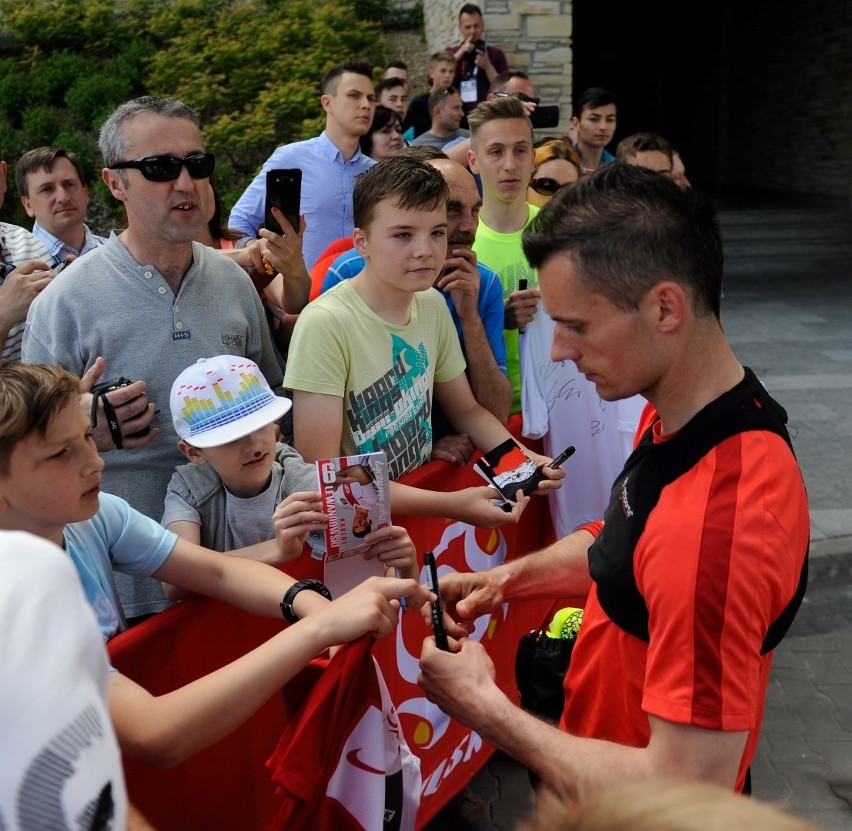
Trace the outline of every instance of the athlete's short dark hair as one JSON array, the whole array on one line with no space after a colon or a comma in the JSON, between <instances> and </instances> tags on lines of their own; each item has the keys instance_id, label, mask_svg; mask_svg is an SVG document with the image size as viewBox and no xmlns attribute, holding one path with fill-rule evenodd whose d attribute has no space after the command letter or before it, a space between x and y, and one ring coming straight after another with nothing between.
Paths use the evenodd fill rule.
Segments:
<instances>
[{"instance_id":1,"label":"athlete's short dark hair","mask_svg":"<svg viewBox=\"0 0 852 831\"><path fill-rule=\"evenodd\" d=\"M571 187L560 190L529 226L523 237L524 251L531 266L539 268L554 255L565 254L571 258L578 276L590 289L603 295L615 306L626 311L635 310L649 290L661 280L671 280L684 286L690 294L695 314L719 316L723 258L716 206L713 200L693 190L681 190L667 177L638 166L614 162L581 179Z\"/></svg>"}]
</instances>

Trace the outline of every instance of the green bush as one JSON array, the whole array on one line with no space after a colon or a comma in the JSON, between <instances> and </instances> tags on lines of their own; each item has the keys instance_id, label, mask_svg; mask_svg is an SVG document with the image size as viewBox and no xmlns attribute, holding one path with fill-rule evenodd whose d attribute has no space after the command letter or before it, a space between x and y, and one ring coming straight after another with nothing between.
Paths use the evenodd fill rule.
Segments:
<instances>
[{"instance_id":1,"label":"green bush","mask_svg":"<svg viewBox=\"0 0 852 831\"><path fill-rule=\"evenodd\" d=\"M193 0L0 0L0 35L13 38L19 48L0 59L0 156L11 165L27 148L56 143L76 151L94 173L100 165L95 139L102 120L118 103L143 93L178 97L200 111L208 148L218 155L216 182L226 205L231 205L275 146L319 134L323 123L317 83L332 63L358 57L378 64L385 58L385 43L378 24L388 16L387 0ZM119 206L99 187L91 196L105 203L92 209L109 225ZM12 188L1 213L3 219L29 225Z\"/></svg>"}]
</instances>

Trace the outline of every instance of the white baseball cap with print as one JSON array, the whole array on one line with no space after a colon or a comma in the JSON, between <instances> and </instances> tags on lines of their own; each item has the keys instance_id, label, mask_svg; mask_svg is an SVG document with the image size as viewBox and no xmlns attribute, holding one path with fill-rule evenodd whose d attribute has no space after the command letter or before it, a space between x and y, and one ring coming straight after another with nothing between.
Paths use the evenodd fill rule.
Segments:
<instances>
[{"instance_id":1,"label":"white baseball cap with print","mask_svg":"<svg viewBox=\"0 0 852 831\"><path fill-rule=\"evenodd\" d=\"M200 359L181 373L173 384L170 396L170 406L173 424L178 437L197 448L217 447L239 439L279 419L291 409L292 402L288 399L274 394L256 363L245 357L230 355L220 355L213 357Z\"/></svg>"}]
</instances>

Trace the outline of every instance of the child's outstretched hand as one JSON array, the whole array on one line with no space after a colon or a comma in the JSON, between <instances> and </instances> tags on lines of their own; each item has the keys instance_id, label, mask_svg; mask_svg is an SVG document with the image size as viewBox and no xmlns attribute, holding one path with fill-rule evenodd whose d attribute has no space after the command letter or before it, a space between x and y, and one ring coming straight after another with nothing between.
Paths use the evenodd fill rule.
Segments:
<instances>
[{"instance_id":1,"label":"child's outstretched hand","mask_svg":"<svg viewBox=\"0 0 852 831\"><path fill-rule=\"evenodd\" d=\"M434 599L434 595L424 586L419 585L416 580L378 577L371 577L320 610L307 616L295 625L304 629L316 628L322 644L325 648L353 640L368 632L376 636L384 636L393 633L399 619L399 599L405 597L409 603L418 608L424 603Z\"/></svg>"},{"instance_id":2,"label":"child's outstretched hand","mask_svg":"<svg viewBox=\"0 0 852 831\"><path fill-rule=\"evenodd\" d=\"M394 568L399 577L419 579L419 569L417 563L416 549L405 527L391 525L374 531L364 537L364 541L370 544L369 550L365 552L364 556L369 559L376 558L388 568Z\"/></svg>"},{"instance_id":3,"label":"child's outstretched hand","mask_svg":"<svg viewBox=\"0 0 852 831\"><path fill-rule=\"evenodd\" d=\"M278 505L273 515L273 522L282 562L287 562L295 559L300 555L307 536L310 532L323 529L327 521L327 517L322 511L321 493L317 492L296 492L291 494Z\"/></svg>"}]
</instances>

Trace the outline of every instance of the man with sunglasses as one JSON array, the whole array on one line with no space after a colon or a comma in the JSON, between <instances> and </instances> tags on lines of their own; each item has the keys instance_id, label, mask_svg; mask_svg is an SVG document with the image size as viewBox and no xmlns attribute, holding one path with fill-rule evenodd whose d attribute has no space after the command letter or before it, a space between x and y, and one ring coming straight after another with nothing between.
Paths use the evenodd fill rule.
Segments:
<instances>
[{"instance_id":1,"label":"man with sunglasses","mask_svg":"<svg viewBox=\"0 0 852 831\"><path fill-rule=\"evenodd\" d=\"M527 115L531 117L540 103L535 87L527 74L520 70L508 70L496 76L493 80L486 100L503 97L514 97L522 102Z\"/></svg>"},{"instance_id":2,"label":"man with sunglasses","mask_svg":"<svg viewBox=\"0 0 852 831\"><path fill-rule=\"evenodd\" d=\"M114 417L106 418L101 402L93 412L91 394L82 396L84 410L95 415L92 435L99 451L112 451L103 480L104 489L125 499L135 508L158 522L168 481L181 458L170 419L158 417L159 408L168 401L172 381L192 361L225 351L255 360L273 389L279 389L282 381L259 296L244 270L212 248L194 242L209 216L214 155L206 152L197 113L176 99L143 97L121 104L102 125L99 142L104 164L102 179L127 211L127 229L112 233L105 244L69 266L38 298L31 308L24 337L23 361L58 364L83 377L87 393L97 381L122 376L132 382L107 393ZM119 576L118 588L129 619L160 610L166 603L158 582L148 579Z\"/></svg>"}]
</instances>

